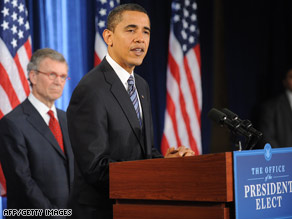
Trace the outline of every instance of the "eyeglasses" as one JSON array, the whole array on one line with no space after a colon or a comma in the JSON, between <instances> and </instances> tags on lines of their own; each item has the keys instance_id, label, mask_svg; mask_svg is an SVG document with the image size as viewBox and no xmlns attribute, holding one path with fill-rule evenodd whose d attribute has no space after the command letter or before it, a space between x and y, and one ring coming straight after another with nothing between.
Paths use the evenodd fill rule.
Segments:
<instances>
[{"instance_id":1,"label":"eyeglasses","mask_svg":"<svg viewBox=\"0 0 292 219\"><path fill-rule=\"evenodd\" d=\"M70 80L70 76L69 78L66 74L58 75L58 74L54 72L50 72L48 73L37 70L34 70L37 72L42 74L47 75L50 80L54 80L58 77L60 77L61 81L64 82L67 80Z\"/></svg>"}]
</instances>

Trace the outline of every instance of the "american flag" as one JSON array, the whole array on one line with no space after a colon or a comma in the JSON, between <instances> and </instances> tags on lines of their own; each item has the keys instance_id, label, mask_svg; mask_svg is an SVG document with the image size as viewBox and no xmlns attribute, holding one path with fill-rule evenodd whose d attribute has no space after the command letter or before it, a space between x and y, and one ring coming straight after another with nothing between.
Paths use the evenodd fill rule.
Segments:
<instances>
[{"instance_id":1,"label":"american flag","mask_svg":"<svg viewBox=\"0 0 292 219\"><path fill-rule=\"evenodd\" d=\"M98 65L107 53L107 46L104 41L102 35L103 32L106 27L107 16L112 9L118 5L120 1L118 0L96 0L96 5L95 26L96 30L95 43L94 66Z\"/></svg>"},{"instance_id":2,"label":"american flag","mask_svg":"<svg viewBox=\"0 0 292 219\"><path fill-rule=\"evenodd\" d=\"M200 50L199 41L199 33L197 15L197 3L193 0L174 0L172 3L172 12L169 45L167 73L167 86L165 120L164 127L164 132L162 137L161 148L162 153L165 154L168 148L174 146L179 146L183 145L190 148L198 155L202 153L201 138L201 118L202 101L201 78Z\"/></svg>"},{"instance_id":3,"label":"american flag","mask_svg":"<svg viewBox=\"0 0 292 219\"><path fill-rule=\"evenodd\" d=\"M25 0L1 0L0 3L0 119L24 100L30 94L30 89L27 77L27 72L26 68L31 56L31 41L29 29L28 14L25 4ZM6 192L6 187L2 171L0 167L0 171L1 195Z\"/></svg>"}]
</instances>

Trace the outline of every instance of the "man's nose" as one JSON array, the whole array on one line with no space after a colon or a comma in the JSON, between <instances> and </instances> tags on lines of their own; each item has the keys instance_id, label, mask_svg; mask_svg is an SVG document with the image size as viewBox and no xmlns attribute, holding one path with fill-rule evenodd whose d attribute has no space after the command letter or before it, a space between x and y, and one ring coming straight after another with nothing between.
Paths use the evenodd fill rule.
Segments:
<instances>
[{"instance_id":1,"label":"man's nose","mask_svg":"<svg viewBox=\"0 0 292 219\"><path fill-rule=\"evenodd\" d=\"M145 41L145 37L143 32L142 31L138 31L136 34L135 38L135 42L143 43Z\"/></svg>"}]
</instances>

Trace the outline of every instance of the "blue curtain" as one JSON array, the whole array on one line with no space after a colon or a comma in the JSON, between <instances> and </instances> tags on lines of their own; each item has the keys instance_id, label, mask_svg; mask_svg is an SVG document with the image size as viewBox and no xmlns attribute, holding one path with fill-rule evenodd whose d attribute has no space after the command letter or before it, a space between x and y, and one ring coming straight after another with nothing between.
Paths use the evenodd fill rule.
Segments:
<instances>
[{"instance_id":1,"label":"blue curtain","mask_svg":"<svg viewBox=\"0 0 292 219\"><path fill-rule=\"evenodd\" d=\"M33 51L40 48L48 47L56 50L63 54L67 61L69 66L69 76L71 79L66 83L62 97L56 101L56 106L61 109L66 110L69 103L72 92L83 75L89 71L93 67L94 35L94 1L66 0L42 0L36 1L30 0L27 2L32 36L32 43Z\"/></svg>"}]
</instances>

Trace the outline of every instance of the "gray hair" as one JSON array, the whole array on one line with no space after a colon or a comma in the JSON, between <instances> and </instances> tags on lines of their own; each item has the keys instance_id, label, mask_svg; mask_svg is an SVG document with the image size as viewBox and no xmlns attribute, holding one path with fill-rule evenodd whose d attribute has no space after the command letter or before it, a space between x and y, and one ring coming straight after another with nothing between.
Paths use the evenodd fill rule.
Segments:
<instances>
[{"instance_id":1,"label":"gray hair","mask_svg":"<svg viewBox=\"0 0 292 219\"><path fill-rule=\"evenodd\" d=\"M34 71L38 70L39 65L43 59L44 60L45 58L49 58L55 61L66 63L66 64L68 68L68 65L63 55L60 53L52 49L48 48L42 48L44 49L40 49L34 52L32 56L30 61L27 66L27 72Z\"/></svg>"}]
</instances>

